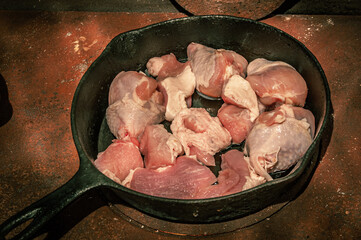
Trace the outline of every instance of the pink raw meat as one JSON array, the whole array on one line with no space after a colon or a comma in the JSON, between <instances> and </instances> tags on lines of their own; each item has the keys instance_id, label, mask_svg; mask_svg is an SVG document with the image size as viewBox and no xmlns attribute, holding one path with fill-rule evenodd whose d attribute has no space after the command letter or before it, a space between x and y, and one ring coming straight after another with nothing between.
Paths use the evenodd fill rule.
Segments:
<instances>
[{"instance_id":1,"label":"pink raw meat","mask_svg":"<svg viewBox=\"0 0 361 240\"><path fill-rule=\"evenodd\" d=\"M220 97L221 95L223 83L233 75L240 75L244 77L248 63L244 57L233 51L221 49L215 49L196 43L190 43L187 48L187 53L188 59L191 63L191 66L196 78L196 87L199 92L211 97Z\"/></svg>"},{"instance_id":2,"label":"pink raw meat","mask_svg":"<svg viewBox=\"0 0 361 240\"><path fill-rule=\"evenodd\" d=\"M256 186L266 182L265 178L258 175L250 165L249 158L245 157L243 153L235 149L231 149L220 157L222 157L221 169L222 169L218 178L219 180L221 175L222 177L224 171L229 170L233 170L239 176L239 180L232 188L228 190L225 194L230 194L239 192Z\"/></svg>"},{"instance_id":3,"label":"pink raw meat","mask_svg":"<svg viewBox=\"0 0 361 240\"><path fill-rule=\"evenodd\" d=\"M97 168L104 174L110 178L114 181L120 183L126 178L130 171L139 167L143 167L143 160L139 151L138 147L139 143L135 140L130 141L114 140L113 139L113 143L109 145L105 151L99 153L94 163Z\"/></svg>"},{"instance_id":4,"label":"pink raw meat","mask_svg":"<svg viewBox=\"0 0 361 240\"><path fill-rule=\"evenodd\" d=\"M179 140L166 130L163 125L150 125L145 128L145 130L140 141L140 152L144 155L145 167L148 168L154 168L163 167L174 164L177 156L183 152L183 148Z\"/></svg>"},{"instance_id":5,"label":"pink raw meat","mask_svg":"<svg viewBox=\"0 0 361 240\"><path fill-rule=\"evenodd\" d=\"M222 125L218 118L219 117L211 117L205 109L201 108L182 109L174 119L170 127L175 137L179 139L187 156L195 155L199 161L208 166L215 166L215 160L213 156L219 151L230 145L231 141L231 136L227 130Z\"/></svg>"},{"instance_id":6,"label":"pink raw meat","mask_svg":"<svg viewBox=\"0 0 361 240\"><path fill-rule=\"evenodd\" d=\"M201 198L208 198L222 196L231 194L239 192L261 184L265 182L265 178L258 176L250 166L248 158L244 157L243 153L235 149L232 149L222 155L221 171L220 171L217 179L219 184L212 185L207 188L205 188L197 195Z\"/></svg>"},{"instance_id":7,"label":"pink raw meat","mask_svg":"<svg viewBox=\"0 0 361 240\"><path fill-rule=\"evenodd\" d=\"M185 108L190 107L191 103L191 97L194 92L195 87L196 83L195 81L195 77L190 66L189 62L183 63L178 62L174 54L170 54L160 57L155 57L150 59L147 64L148 71L154 76L157 76L159 90L162 92L164 100L164 106L166 107L165 120L172 121L179 111Z\"/></svg>"},{"instance_id":8,"label":"pink raw meat","mask_svg":"<svg viewBox=\"0 0 361 240\"><path fill-rule=\"evenodd\" d=\"M158 124L164 120L164 106L157 104L152 101L147 101L143 107L134 101L129 99L120 100L109 106L106 111L106 117L109 128L112 133L119 139L123 139L129 136L132 138L138 139L144 131L147 125Z\"/></svg>"},{"instance_id":9,"label":"pink raw meat","mask_svg":"<svg viewBox=\"0 0 361 240\"><path fill-rule=\"evenodd\" d=\"M296 163L304 154L312 142L313 131L314 127L314 118L311 112L305 109L298 107L294 107L287 105L283 105L270 112L265 112L261 114L247 137L245 147L245 152L250 158L250 162L258 174L265 177L268 180L272 180L272 177L267 173L287 169ZM304 118L300 119L302 115Z\"/></svg>"},{"instance_id":10,"label":"pink raw meat","mask_svg":"<svg viewBox=\"0 0 361 240\"><path fill-rule=\"evenodd\" d=\"M200 191L204 188L208 187L216 181L216 177L207 167L202 165L190 157L183 156L177 158L176 163L172 166L155 169L139 168L129 175L124 185L136 191L155 196L180 199L195 199Z\"/></svg>"},{"instance_id":11,"label":"pink raw meat","mask_svg":"<svg viewBox=\"0 0 361 240\"><path fill-rule=\"evenodd\" d=\"M132 71L126 72L123 71L117 75L110 86L109 95L109 106L106 111L106 118L110 130L118 139L122 139L128 136L135 138L139 138L147 125L160 123L164 118L165 107L163 105L163 96L160 92L156 90L157 84L156 80L147 76L142 73Z\"/></svg>"},{"instance_id":12,"label":"pink raw meat","mask_svg":"<svg viewBox=\"0 0 361 240\"><path fill-rule=\"evenodd\" d=\"M108 99L109 101L109 106L119 100L122 100L127 97L141 104L146 101L152 96L155 91L157 87L157 83L155 79L148 77L143 73L138 72L134 71L122 71L115 77L110 86Z\"/></svg>"},{"instance_id":13,"label":"pink raw meat","mask_svg":"<svg viewBox=\"0 0 361 240\"><path fill-rule=\"evenodd\" d=\"M173 53L158 57L154 57L150 59L149 60L146 65L148 71L151 76L157 77L157 80L160 81L168 77L174 77L180 74L185 68L185 67L189 65L189 62L183 63L179 62L176 57Z\"/></svg>"},{"instance_id":14,"label":"pink raw meat","mask_svg":"<svg viewBox=\"0 0 361 240\"><path fill-rule=\"evenodd\" d=\"M255 92L259 96L262 103L268 106L277 103L283 103L295 105L304 107L308 91L306 83L302 76L290 65L281 61L269 61L262 58L258 58L249 63L247 70L247 76L246 80L250 83Z\"/></svg>"},{"instance_id":15,"label":"pink raw meat","mask_svg":"<svg viewBox=\"0 0 361 240\"><path fill-rule=\"evenodd\" d=\"M232 142L238 144L245 140L245 139L253 125L254 122L251 121L250 112L248 109L238 107L233 105L229 105L225 103L218 111L218 117L223 126L227 129L230 134L232 138Z\"/></svg>"}]
</instances>

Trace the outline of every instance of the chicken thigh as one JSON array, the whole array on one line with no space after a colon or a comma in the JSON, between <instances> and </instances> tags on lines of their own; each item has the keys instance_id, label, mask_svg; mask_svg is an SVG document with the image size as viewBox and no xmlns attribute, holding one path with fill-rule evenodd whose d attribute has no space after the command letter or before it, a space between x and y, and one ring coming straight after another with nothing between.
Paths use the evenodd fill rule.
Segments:
<instances>
[{"instance_id":1,"label":"chicken thigh","mask_svg":"<svg viewBox=\"0 0 361 240\"><path fill-rule=\"evenodd\" d=\"M183 148L179 140L166 130L163 125L158 124L156 125L148 125L145 129L144 133L141 138L140 143L140 151L144 156L145 168L154 168L163 167L174 164L177 156L183 152Z\"/></svg>"},{"instance_id":2,"label":"chicken thigh","mask_svg":"<svg viewBox=\"0 0 361 240\"><path fill-rule=\"evenodd\" d=\"M185 108L190 107L191 103L190 104L191 97L194 92L195 86L195 77L191 69L189 62L185 63L180 63L176 58L174 54L170 54L160 57L154 57L149 60L147 64L148 72L152 75L157 77L159 90L162 92L164 99L164 106L166 107L165 114L165 120L172 121L176 115L180 110Z\"/></svg>"},{"instance_id":3,"label":"chicken thigh","mask_svg":"<svg viewBox=\"0 0 361 240\"><path fill-rule=\"evenodd\" d=\"M232 138L232 142L236 144L243 142L248 134L254 123L251 119L251 112L247 109L238 107L234 105L230 105L225 103L218 111L217 117L218 117L223 126L227 129L230 134Z\"/></svg>"},{"instance_id":4,"label":"chicken thigh","mask_svg":"<svg viewBox=\"0 0 361 240\"><path fill-rule=\"evenodd\" d=\"M222 98L225 103L232 104L241 108L248 109L250 116L250 121L254 121L259 115L259 110L257 96L247 80L238 75L234 75L226 81L223 87L222 92Z\"/></svg>"},{"instance_id":5,"label":"chicken thigh","mask_svg":"<svg viewBox=\"0 0 361 240\"><path fill-rule=\"evenodd\" d=\"M138 139L144 131L147 125L156 124L161 123L164 119L164 106L156 104L152 101L146 102L143 106L130 99L126 98L116 102L108 107L106 111L106 117L109 128L116 138L122 139L128 136Z\"/></svg>"},{"instance_id":6,"label":"chicken thigh","mask_svg":"<svg viewBox=\"0 0 361 240\"><path fill-rule=\"evenodd\" d=\"M117 75L110 86L109 95L109 106L106 111L106 119L110 130L117 139L122 139L128 136L134 138L138 138L143 132L147 125L160 123L164 118L165 107L163 105L163 97L161 93L156 90L157 82L153 79L141 73L132 71L128 72L122 72Z\"/></svg>"},{"instance_id":7,"label":"chicken thigh","mask_svg":"<svg viewBox=\"0 0 361 240\"><path fill-rule=\"evenodd\" d=\"M216 178L210 169L191 158L186 156L181 156L176 159L176 163L171 166L156 169L138 168L131 172L128 177L124 180L122 184L136 191L155 196L180 199L194 199L199 198L198 195L202 189L206 188L215 182Z\"/></svg>"},{"instance_id":8,"label":"chicken thigh","mask_svg":"<svg viewBox=\"0 0 361 240\"><path fill-rule=\"evenodd\" d=\"M170 127L173 133L180 141L183 146L186 155L190 156L194 155L200 161L208 166L215 166L214 154L230 145L231 141L231 137L229 133L222 125L217 117L211 117L205 109L201 108L182 109L174 119Z\"/></svg>"},{"instance_id":9,"label":"chicken thigh","mask_svg":"<svg viewBox=\"0 0 361 240\"><path fill-rule=\"evenodd\" d=\"M263 112L256 121L246 140L245 147L245 154L250 157L250 163L257 173L269 180L273 179L268 173L287 169L295 164L304 154L312 142L314 118L311 112L302 108L298 108L286 105L283 105L270 112ZM301 119L297 119L294 112L300 112L302 111L305 113L297 116L308 116Z\"/></svg>"},{"instance_id":10,"label":"chicken thigh","mask_svg":"<svg viewBox=\"0 0 361 240\"><path fill-rule=\"evenodd\" d=\"M290 65L281 61L269 61L263 58L258 58L249 63L247 70L247 76L246 80L249 82L253 89L259 97L262 103L268 106L276 103L278 104L283 103L295 105L304 107L308 91L306 83L302 76Z\"/></svg>"},{"instance_id":11,"label":"chicken thigh","mask_svg":"<svg viewBox=\"0 0 361 240\"><path fill-rule=\"evenodd\" d=\"M248 62L244 57L233 51L221 49L215 49L196 43L190 43L187 48L187 52L188 60L190 61L192 70L195 75L196 81L196 87L199 92L211 97L220 97L221 95L223 85L225 81L234 75L240 75L244 77L245 75Z\"/></svg>"},{"instance_id":12,"label":"chicken thigh","mask_svg":"<svg viewBox=\"0 0 361 240\"><path fill-rule=\"evenodd\" d=\"M178 61L176 57L173 53L169 53L171 54L164 55L160 57L154 57L148 60L146 66L149 74L155 77L157 77L157 80L160 81L168 77L174 77L178 75L183 72L186 66L189 66L189 62L183 63Z\"/></svg>"},{"instance_id":13,"label":"chicken thigh","mask_svg":"<svg viewBox=\"0 0 361 240\"><path fill-rule=\"evenodd\" d=\"M155 79L148 77L143 73L134 71L122 71L115 77L110 86L109 91L108 101L110 105L114 103L119 100L126 98L131 99L136 102L142 105L152 96L155 91L157 87L157 82Z\"/></svg>"},{"instance_id":14,"label":"chicken thigh","mask_svg":"<svg viewBox=\"0 0 361 240\"><path fill-rule=\"evenodd\" d=\"M105 151L99 153L96 160L95 160L94 164L102 173L110 178L114 181L120 184L126 178L130 171L135 169L139 167L143 167L143 160L139 151L138 147L139 143L136 141L131 141L115 140L108 147Z\"/></svg>"}]
</instances>

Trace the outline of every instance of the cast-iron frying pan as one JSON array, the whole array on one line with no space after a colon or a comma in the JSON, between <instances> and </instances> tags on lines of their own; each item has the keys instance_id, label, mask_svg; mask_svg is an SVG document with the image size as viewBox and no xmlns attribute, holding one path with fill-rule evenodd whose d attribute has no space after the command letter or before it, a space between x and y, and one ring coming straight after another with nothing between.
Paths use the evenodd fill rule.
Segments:
<instances>
[{"instance_id":1,"label":"cast-iron frying pan","mask_svg":"<svg viewBox=\"0 0 361 240\"><path fill-rule=\"evenodd\" d=\"M224 221L242 217L254 213L271 205L293 199L296 195L305 185L311 176L318 160L321 138L325 135L324 131L331 112L330 92L323 70L314 55L301 43L289 35L280 30L265 24L248 19L226 16L214 16L199 16L176 19L152 25L118 35L110 42L104 51L89 68L80 81L73 99L71 114L71 121L73 138L80 158L80 167L74 177L64 185L47 196L31 205L4 222L0 227L0 236L4 236L17 226L30 219L33 221L15 238L24 239L32 237L43 225L66 206L80 196L91 189L98 188L109 188L121 199L137 209L153 216L167 220L188 223L208 223ZM116 74L123 70L145 70L145 64L149 58L173 52L179 59L186 59L186 47L191 42L197 42L215 48L221 48L233 50L241 54L249 61L261 56L271 60L282 60L294 66L306 80L309 90L306 107L314 113L316 121L316 137L304 156L300 165L293 173L245 191L227 196L209 199L193 200L183 200L162 198L143 194L124 187L114 182L98 171L93 164L98 152L104 149L113 137L109 132L104 120L107 103L109 86Z\"/></svg>"}]
</instances>

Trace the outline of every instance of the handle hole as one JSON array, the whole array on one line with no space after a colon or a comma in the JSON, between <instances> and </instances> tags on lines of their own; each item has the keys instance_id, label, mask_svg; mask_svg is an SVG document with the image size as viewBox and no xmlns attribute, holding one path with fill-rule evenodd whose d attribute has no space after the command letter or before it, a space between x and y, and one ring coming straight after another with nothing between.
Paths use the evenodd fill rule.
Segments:
<instances>
[{"instance_id":1,"label":"handle hole","mask_svg":"<svg viewBox=\"0 0 361 240\"><path fill-rule=\"evenodd\" d=\"M33 220L33 218L32 218L30 219L29 219L24 222L19 224L19 225L12 229L11 230L5 237L6 240L11 239L15 237L20 233L28 226L30 225L30 224Z\"/></svg>"}]
</instances>

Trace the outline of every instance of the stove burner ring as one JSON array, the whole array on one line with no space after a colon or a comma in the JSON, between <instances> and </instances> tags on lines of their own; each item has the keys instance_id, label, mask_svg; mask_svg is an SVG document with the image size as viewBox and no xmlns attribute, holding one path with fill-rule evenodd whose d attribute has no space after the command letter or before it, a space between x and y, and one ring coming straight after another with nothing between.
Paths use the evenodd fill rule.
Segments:
<instances>
[{"instance_id":1,"label":"stove burner ring","mask_svg":"<svg viewBox=\"0 0 361 240\"><path fill-rule=\"evenodd\" d=\"M256 213L238 219L216 223L202 224L193 224L174 222L161 219L151 216L123 203L108 203L111 209L114 213L122 218L126 221L135 226L149 231L155 233L170 235L194 237L211 236L228 233L244 229L267 219L279 211L290 202L279 203L268 207Z\"/></svg>"}]
</instances>

